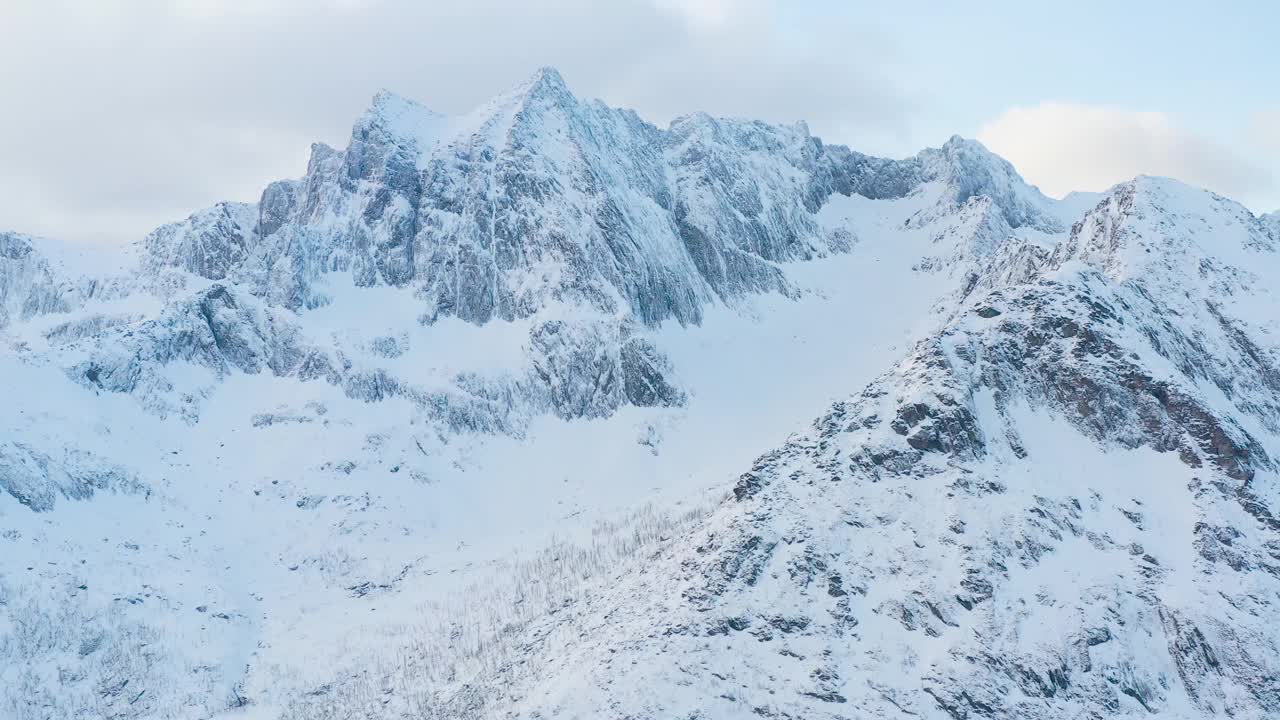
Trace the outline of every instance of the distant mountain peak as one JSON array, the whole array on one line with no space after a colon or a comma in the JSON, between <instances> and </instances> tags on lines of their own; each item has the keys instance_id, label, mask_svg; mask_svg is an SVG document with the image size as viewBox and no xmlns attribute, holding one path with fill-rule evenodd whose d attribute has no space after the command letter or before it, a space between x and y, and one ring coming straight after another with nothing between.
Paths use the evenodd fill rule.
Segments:
<instances>
[{"instance_id":1,"label":"distant mountain peak","mask_svg":"<svg viewBox=\"0 0 1280 720\"><path fill-rule=\"evenodd\" d=\"M547 65L539 68L523 83L531 89L537 88L558 91L569 91L561 73L555 67Z\"/></svg>"},{"instance_id":2,"label":"distant mountain peak","mask_svg":"<svg viewBox=\"0 0 1280 720\"><path fill-rule=\"evenodd\" d=\"M967 138L959 134L952 134L942 146L943 150L956 150L961 149L986 153L991 153L984 144L975 139Z\"/></svg>"},{"instance_id":3,"label":"distant mountain peak","mask_svg":"<svg viewBox=\"0 0 1280 720\"><path fill-rule=\"evenodd\" d=\"M407 117L416 119L424 117L444 117L440 113L434 112L417 101L390 90L384 88L376 92L361 119L373 122L380 121L394 122Z\"/></svg>"},{"instance_id":4,"label":"distant mountain peak","mask_svg":"<svg viewBox=\"0 0 1280 720\"><path fill-rule=\"evenodd\" d=\"M1215 293L1231 288L1245 295L1253 291L1247 275L1261 264L1276 266L1280 242L1268 228L1266 220L1255 217L1244 206L1212 192L1166 177L1141 175L1112 187L1099 203L1075 223L1068 238L1055 251L1057 265L1073 260L1094 267L1116 282L1136 282L1151 287L1163 287L1175 296L1195 284L1216 288Z\"/></svg>"},{"instance_id":5,"label":"distant mountain peak","mask_svg":"<svg viewBox=\"0 0 1280 720\"><path fill-rule=\"evenodd\" d=\"M419 153L426 153L438 142L448 123L448 117L431 110L416 101L386 89L382 89L375 94L369 106L353 126L352 141L356 142L373 140L395 144L405 144Z\"/></svg>"},{"instance_id":6,"label":"distant mountain peak","mask_svg":"<svg viewBox=\"0 0 1280 720\"><path fill-rule=\"evenodd\" d=\"M1280 243L1280 210L1271 213L1262 215L1259 220L1266 226L1269 227L1276 241Z\"/></svg>"},{"instance_id":7,"label":"distant mountain peak","mask_svg":"<svg viewBox=\"0 0 1280 720\"><path fill-rule=\"evenodd\" d=\"M1063 230L1063 223L1054 214L1051 201L1034 186L1027 183L1009 162L991 151L978 141L954 135L938 150L927 149L920 154L927 175L943 181L954 189L956 202L963 203L973 197L986 195L999 207L1010 227L1028 226L1051 232Z\"/></svg>"},{"instance_id":8,"label":"distant mountain peak","mask_svg":"<svg viewBox=\"0 0 1280 720\"><path fill-rule=\"evenodd\" d=\"M577 99L569 89L560 73L554 68L548 66L540 68L530 76L494 98L485 107L497 109L498 108L523 107L535 102L544 101L559 104L574 104Z\"/></svg>"}]
</instances>

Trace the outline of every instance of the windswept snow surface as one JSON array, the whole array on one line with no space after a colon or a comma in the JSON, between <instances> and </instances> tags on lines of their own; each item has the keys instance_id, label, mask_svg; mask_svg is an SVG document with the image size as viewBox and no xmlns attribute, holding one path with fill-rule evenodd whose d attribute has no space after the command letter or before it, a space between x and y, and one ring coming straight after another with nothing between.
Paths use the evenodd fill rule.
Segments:
<instances>
[{"instance_id":1,"label":"windswept snow surface","mask_svg":"<svg viewBox=\"0 0 1280 720\"><path fill-rule=\"evenodd\" d=\"M137 612L147 623L164 618L164 636L205 685L173 688L214 704L240 691L265 704L287 698L279 671L300 689L324 684L349 657L377 657L385 638L369 629L414 622L422 603L458 592L515 552L529 553L558 540L589 542L594 528L650 505L663 514L714 500L760 450L780 443L845 388L865 383L932 325L930 305L955 284L955 278L911 269L932 243L924 234L897 231L911 203L840 198L822 212L823 221L844 228L862 221L854 251L790 268L799 297L765 296L710 310L700 327L666 323L651 336L667 353L690 398L684 408L626 408L606 420L535 418L520 436L448 434L421 425L410 402L392 399L372 404L346 397L340 388L258 373L215 378L198 366L168 366L164 377L179 388L210 387L195 425L153 417L129 398L72 385L61 372L18 353L3 356L10 404L3 435L55 458L73 437L78 448L126 467L146 489L101 488L83 503L57 498L51 514L35 514L9 496L0 499L9 548L0 563L6 583L41 589L43 602L71 603L87 615ZM398 377L426 387L463 371L500 376L524 367L529 321L496 321L479 327L449 317L426 327L415 322L418 304L407 289L353 287L339 275L329 287L332 302L297 319L309 339L369 349L382 337L404 351L379 362ZM54 693L60 686L46 675L30 682ZM389 584L358 598L350 587Z\"/></svg>"}]
</instances>

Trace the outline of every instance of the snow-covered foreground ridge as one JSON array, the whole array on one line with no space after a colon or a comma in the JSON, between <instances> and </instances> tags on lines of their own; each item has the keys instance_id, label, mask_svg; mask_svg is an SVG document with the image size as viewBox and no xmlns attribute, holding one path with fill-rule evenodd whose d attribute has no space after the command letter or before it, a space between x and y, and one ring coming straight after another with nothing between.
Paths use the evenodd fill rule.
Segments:
<instances>
[{"instance_id":1,"label":"snow-covered foreground ridge","mask_svg":"<svg viewBox=\"0 0 1280 720\"><path fill-rule=\"evenodd\" d=\"M1142 177L1100 194L1049 200L978 143L957 138L902 161L874 158L812 138L806 128L690 115L660 129L627 112L578 98L547 68L464 118L443 117L390 93L379 93L342 151L316 145L304 178L270 184L257 204L224 203L157 230L124 252L92 251L4 232L0 244L0 717L858 718L1276 717L1280 708L1280 401L1280 220L1175 181Z\"/></svg>"}]
</instances>

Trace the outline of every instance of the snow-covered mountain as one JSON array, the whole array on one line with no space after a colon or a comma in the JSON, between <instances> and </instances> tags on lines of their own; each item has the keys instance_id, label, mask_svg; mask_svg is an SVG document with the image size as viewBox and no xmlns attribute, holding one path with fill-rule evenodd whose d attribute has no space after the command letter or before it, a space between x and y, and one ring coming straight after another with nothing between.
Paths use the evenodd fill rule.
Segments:
<instances>
[{"instance_id":1,"label":"snow-covered mountain","mask_svg":"<svg viewBox=\"0 0 1280 720\"><path fill-rule=\"evenodd\" d=\"M1280 707L1280 341L1280 222L1173 180L1141 177L1096 196L1049 200L978 143L957 137L902 161L872 157L813 138L806 128L690 115L659 129L631 112L577 99L554 70L546 69L465 117L445 117L388 92L378 93L343 151L316 144L304 177L270 184L257 204L223 203L161 228L117 254L0 233L0 715L17 718L108 717L634 717L1272 717Z\"/></svg>"}]
</instances>

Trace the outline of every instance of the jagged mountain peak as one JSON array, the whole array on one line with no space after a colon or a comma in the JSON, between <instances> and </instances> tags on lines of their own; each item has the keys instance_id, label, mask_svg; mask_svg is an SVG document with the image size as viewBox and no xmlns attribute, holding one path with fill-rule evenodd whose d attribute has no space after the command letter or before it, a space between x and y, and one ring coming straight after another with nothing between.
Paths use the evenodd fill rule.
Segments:
<instances>
[{"instance_id":1,"label":"jagged mountain peak","mask_svg":"<svg viewBox=\"0 0 1280 720\"><path fill-rule=\"evenodd\" d=\"M990 150L980 141L955 134L939 147L936 152L927 149L921 153L928 160L944 159L950 170L963 175L986 175L991 177L992 181L1010 185L1018 184L1033 188L1021 176L1011 163Z\"/></svg>"},{"instance_id":2,"label":"jagged mountain peak","mask_svg":"<svg viewBox=\"0 0 1280 720\"><path fill-rule=\"evenodd\" d=\"M675 133L686 133L706 128L714 128L717 123L716 118L704 111L695 111L680 115L672 119L669 124L669 130Z\"/></svg>"},{"instance_id":3,"label":"jagged mountain peak","mask_svg":"<svg viewBox=\"0 0 1280 720\"><path fill-rule=\"evenodd\" d=\"M414 140L420 145L422 150L428 150L437 138L440 127L446 120L446 116L431 110L418 102L382 88L374 97L369 107L357 122L353 131L353 136L365 131L374 130L381 130L392 136Z\"/></svg>"},{"instance_id":4,"label":"jagged mountain peak","mask_svg":"<svg viewBox=\"0 0 1280 720\"><path fill-rule=\"evenodd\" d=\"M241 264L251 250L254 239L254 228L259 219L257 204L234 202L221 202L198 211L180 221L166 224L153 231L140 241L141 256L150 267L177 267L204 278L220 281Z\"/></svg>"},{"instance_id":5,"label":"jagged mountain peak","mask_svg":"<svg viewBox=\"0 0 1280 720\"><path fill-rule=\"evenodd\" d=\"M577 101L555 68L544 68L466 116L448 118L394 92L381 90L355 124L345 150L314 144L305 178L268 185L256 207L224 203L158 229L143 242L151 267L176 267L212 281L235 276L263 296L296 308L323 305L326 295L314 287L332 272L350 272L358 285L414 285L424 300L424 318L453 314L475 322L534 314L551 298L576 297L612 314L619 293L647 325L671 317L696 323L706 302L762 291L790 292L781 271L769 263L824 254L844 246L823 236L812 217L834 193L900 198L935 180L949 189L929 217L947 217L974 197L987 196L1008 226L1057 229L1044 197L1021 181L1012 167L976 142L957 137L904 162L871 158L817 141L803 123L780 125L694 113L675 120L665 132L629 112ZM530 274L532 267L560 261L570 272ZM1004 231L994 228L988 242L1001 240Z\"/></svg>"},{"instance_id":6,"label":"jagged mountain peak","mask_svg":"<svg viewBox=\"0 0 1280 720\"><path fill-rule=\"evenodd\" d=\"M1261 220L1237 202L1171 178L1142 175L1109 189L1100 202L1073 225L1069 238L1056 251L1059 263L1076 260L1099 268L1114 280L1165 278L1178 284L1222 272L1246 273L1270 270L1277 260L1277 242Z\"/></svg>"},{"instance_id":7,"label":"jagged mountain peak","mask_svg":"<svg viewBox=\"0 0 1280 720\"><path fill-rule=\"evenodd\" d=\"M992 154L983 143L975 139L967 138L959 134L952 134L948 139L941 147L943 151L951 153L968 152L978 154Z\"/></svg>"},{"instance_id":8,"label":"jagged mountain peak","mask_svg":"<svg viewBox=\"0 0 1280 720\"><path fill-rule=\"evenodd\" d=\"M730 152L753 151L776 153L793 157L808 145L813 144L816 152L822 145L811 136L807 124L800 122L788 125L779 125L751 119L714 116L702 111L682 115L672 120L667 130L674 144L725 145Z\"/></svg>"},{"instance_id":9,"label":"jagged mountain peak","mask_svg":"<svg viewBox=\"0 0 1280 720\"><path fill-rule=\"evenodd\" d=\"M386 88L381 88L374 95L364 114L366 118L380 118L393 117L406 114L418 114L439 115L417 101Z\"/></svg>"},{"instance_id":10,"label":"jagged mountain peak","mask_svg":"<svg viewBox=\"0 0 1280 720\"><path fill-rule=\"evenodd\" d=\"M1259 218L1262 223L1270 229L1274 239L1280 244L1280 209L1275 212L1263 215Z\"/></svg>"},{"instance_id":11,"label":"jagged mountain peak","mask_svg":"<svg viewBox=\"0 0 1280 720\"><path fill-rule=\"evenodd\" d=\"M20 322L51 313L66 313L96 297L121 292L117 276L136 263L136 248L114 248L71 243L14 232L0 232L0 331L13 322Z\"/></svg>"},{"instance_id":12,"label":"jagged mountain peak","mask_svg":"<svg viewBox=\"0 0 1280 720\"><path fill-rule=\"evenodd\" d=\"M505 142L513 126L522 119L528 120L533 114L552 109L572 113L578 110L580 103L570 90L559 72L551 67L543 67L526 79L497 95L473 111L457 119L454 128L458 142L479 140L498 147Z\"/></svg>"},{"instance_id":13,"label":"jagged mountain peak","mask_svg":"<svg viewBox=\"0 0 1280 720\"><path fill-rule=\"evenodd\" d=\"M496 147L505 143L514 123L531 112L556 107L567 111L579 105L557 70L550 66L541 68L529 77L468 113L452 117L433 111L417 101L386 89L376 93L369 107L353 127L352 143L371 140L401 146L416 158L419 164L425 164L438 146L463 145L478 141Z\"/></svg>"},{"instance_id":14,"label":"jagged mountain peak","mask_svg":"<svg viewBox=\"0 0 1280 720\"><path fill-rule=\"evenodd\" d=\"M475 322L534 314L550 299L571 296L613 313L619 293L647 325L670 317L697 323L703 304L755 291L790 291L775 262L825 254L844 245L823 236L812 217L835 193L891 200L940 186L939 202L919 212L917 226L965 215L986 255L1019 227L1061 233L1063 209L1024 181L1012 166L977 141L957 136L904 161L875 158L817 140L803 123L784 126L691 112L661 130L630 112L578 101L556 69L546 66L466 116L446 117L391 91L381 90L354 126L349 146L342 150L315 144L305 178L268 185L257 206L224 203L158 229L143 244L153 266L176 267L216 281L235 275L265 297L299 308L326 302L314 286L332 272L351 272L358 285L413 286L424 300L424 318L453 314ZM532 272L548 262L562 262L569 272Z\"/></svg>"},{"instance_id":15,"label":"jagged mountain peak","mask_svg":"<svg viewBox=\"0 0 1280 720\"><path fill-rule=\"evenodd\" d=\"M45 264L60 276L68 279L83 278L101 278L109 274L120 272L134 256L134 246L118 246L81 243L11 231L0 231L0 259L11 261L29 260Z\"/></svg>"},{"instance_id":16,"label":"jagged mountain peak","mask_svg":"<svg viewBox=\"0 0 1280 720\"><path fill-rule=\"evenodd\" d=\"M962 204L971 198L986 195L999 207L1011 227L1031 226L1045 231L1056 232L1064 228L1053 209L1053 202L1043 195L1038 188L1027 183L1008 161L992 152L978 141L954 135L938 149L925 149L917 156L925 179L941 181L953 189L955 202Z\"/></svg>"},{"instance_id":17,"label":"jagged mountain peak","mask_svg":"<svg viewBox=\"0 0 1280 720\"><path fill-rule=\"evenodd\" d=\"M524 81L517 86L513 91L527 95L537 95L543 93L569 93L568 87L561 73L554 67L549 65L540 67Z\"/></svg>"},{"instance_id":18,"label":"jagged mountain peak","mask_svg":"<svg viewBox=\"0 0 1280 720\"><path fill-rule=\"evenodd\" d=\"M0 231L0 257L15 260L26 257L32 250L31 238L23 234L11 231Z\"/></svg>"}]
</instances>

